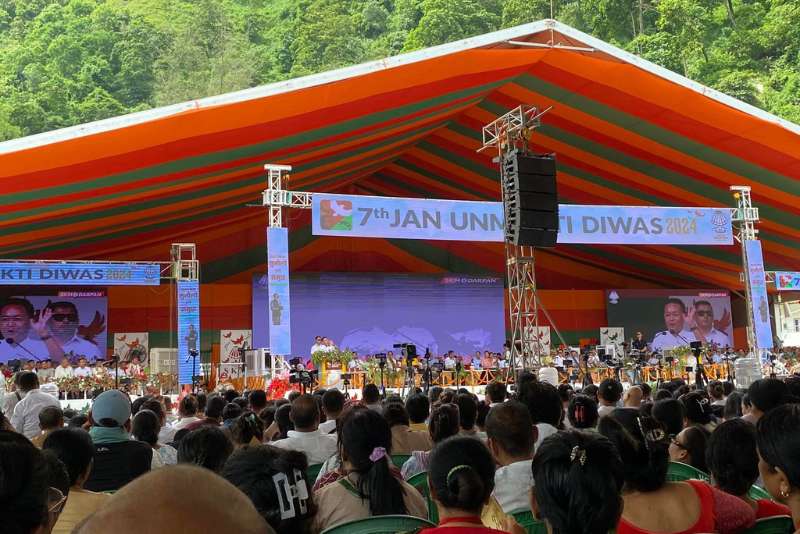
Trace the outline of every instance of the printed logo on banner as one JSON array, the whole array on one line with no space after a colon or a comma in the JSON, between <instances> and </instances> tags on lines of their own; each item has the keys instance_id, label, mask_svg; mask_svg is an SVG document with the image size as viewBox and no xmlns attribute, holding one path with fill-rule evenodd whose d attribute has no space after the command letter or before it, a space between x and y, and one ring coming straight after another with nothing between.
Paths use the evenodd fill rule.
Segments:
<instances>
[{"instance_id":1,"label":"printed logo on banner","mask_svg":"<svg viewBox=\"0 0 800 534\"><path fill-rule=\"evenodd\" d=\"M319 213L321 227L326 230L333 230L352 231L353 205L350 200L322 200L320 204L320 215Z\"/></svg>"},{"instance_id":2,"label":"printed logo on banner","mask_svg":"<svg viewBox=\"0 0 800 534\"><path fill-rule=\"evenodd\" d=\"M146 367L148 363L149 334L145 332L141 333L114 333L114 354L120 358L120 361L125 361L130 362L135 357L139 358L142 367Z\"/></svg>"},{"instance_id":3,"label":"printed logo on banner","mask_svg":"<svg viewBox=\"0 0 800 534\"><path fill-rule=\"evenodd\" d=\"M251 330L220 330L220 358L219 381L225 381L235 379L242 376L242 360L241 350L252 348L252 334Z\"/></svg>"},{"instance_id":4,"label":"printed logo on banner","mask_svg":"<svg viewBox=\"0 0 800 534\"><path fill-rule=\"evenodd\" d=\"M600 329L600 345L606 346L611 345L615 345L617 354L621 354L623 347L622 345L625 341L625 331L624 327L609 327Z\"/></svg>"},{"instance_id":5,"label":"printed logo on banner","mask_svg":"<svg viewBox=\"0 0 800 534\"><path fill-rule=\"evenodd\" d=\"M775 272L775 281L776 289L780 291L791 290L800 290L800 272Z\"/></svg>"}]
</instances>

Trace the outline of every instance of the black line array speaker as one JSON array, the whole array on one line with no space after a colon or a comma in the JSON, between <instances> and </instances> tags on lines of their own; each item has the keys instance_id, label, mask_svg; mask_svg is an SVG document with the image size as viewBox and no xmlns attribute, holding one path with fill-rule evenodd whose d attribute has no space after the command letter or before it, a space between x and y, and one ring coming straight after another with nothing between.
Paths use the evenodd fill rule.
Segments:
<instances>
[{"instance_id":1,"label":"black line array speaker","mask_svg":"<svg viewBox=\"0 0 800 534\"><path fill-rule=\"evenodd\" d=\"M516 245L543 247L555 247L557 238L559 221L556 175L556 162L554 154L540 155L523 154L518 151L512 151L505 154L502 161L503 169L506 220L505 224L506 240Z\"/></svg>"}]
</instances>

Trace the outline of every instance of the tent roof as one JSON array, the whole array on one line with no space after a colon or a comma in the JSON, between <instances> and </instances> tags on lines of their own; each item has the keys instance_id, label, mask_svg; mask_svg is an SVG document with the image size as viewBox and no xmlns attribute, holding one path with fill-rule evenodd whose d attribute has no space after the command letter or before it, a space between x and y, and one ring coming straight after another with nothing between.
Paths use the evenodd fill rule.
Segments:
<instances>
[{"instance_id":1,"label":"tent roof","mask_svg":"<svg viewBox=\"0 0 800 534\"><path fill-rule=\"evenodd\" d=\"M197 242L205 280L242 279L253 269L263 269L265 212L246 203L258 203L265 184L263 163L291 164L294 168L289 187L298 190L482 200L499 199L497 171L489 154L477 154L482 126L521 103L553 107L532 139L537 150L557 153L559 193L564 203L596 204L731 206L730 185L750 185L762 218L760 226L767 268L800 270L800 127L670 72L555 21L539 22L343 69L0 143L0 206L0 258L164 260L171 242ZM737 247L637 247L569 245L541 254L538 271L544 287L710 286L737 287L740 258ZM313 237L307 211L290 214L292 261L294 270L503 271L501 247L493 244ZM539 47L521 46L517 41L545 44Z\"/></svg>"}]
</instances>

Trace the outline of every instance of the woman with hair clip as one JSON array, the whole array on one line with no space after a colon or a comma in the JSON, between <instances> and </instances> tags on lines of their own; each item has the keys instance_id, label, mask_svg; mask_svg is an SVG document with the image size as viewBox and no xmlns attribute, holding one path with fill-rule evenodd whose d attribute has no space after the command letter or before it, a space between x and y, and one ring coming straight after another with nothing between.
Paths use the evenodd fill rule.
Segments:
<instances>
[{"instance_id":1,"label":"woman with hair clip","mask_svg":"<svg viewBox=\"0 0 800 534\"><path fill-rule=\"evenodd\" d=\"M718 532L723 534L739 532L755 523L755 512L741 500L716 489L703 481L667 482L666 478L669 459L669 439L665 430L655 419L644 417L634 418L626 428L613 417L601 418L598 430L616 446L624 466L625 484L623 490L624 509L617 528L617 534L679 533L684 534Z\"/></svg>"},{"instance_id":2,"label":"woman with hair clip","mask_svg":"<svg viewBox=\"0 0 800 534\"><path fill-rule=\"evenodd\" d=\"M586 395L579 394L572 397L569 402L567 410L567 416L571 427L580 430L595 430L599 419L597 402L592 398Z\"/></svg>"},{"instance_id":3,"label":"woman with hair clip","mask_svg":"<svg viewBox=\"0 0 800 534\"><path fill-rule=\"evenodd\" d=\"M263 422L258 418L254 412L249 411L245 411L233 421L229 428L230 435L235 448L239 448L250 445L255 446L259 445L263 442L264 429Z\"/></svg>"},{"instance_id":4,"label":"woman with hair clip","mask_svg":"<svg viewBox=\"0 0 800 534\"><path fill-rule=\"evenodd\" d=\"M395 470L391 469L391 451L392 435L387 421L375 411L362 409L350 411L339 420L339 451L345 476L317 491L314 496L319 508L315 517L313 532L319 532L340 523L375 516L400 514L427 518L427 504L419 492L401 479Z\"/></svg>"},{"instance_id":5,"label":"woman with hair clip","mask_svg":"<svg viewBox=\"0 0 800 534\"><path fill-rule=\"evenodd\" d=\"M448 403L437 405L433 410L429 418L428 428L431 439L434 445L450 437L457 435L460 430L460 413L457 405ZM406 481L417 474L428 470L431 451L412 451L411 457L403 464L401 471L403 477Z\"/></svg>"}]
</instances>

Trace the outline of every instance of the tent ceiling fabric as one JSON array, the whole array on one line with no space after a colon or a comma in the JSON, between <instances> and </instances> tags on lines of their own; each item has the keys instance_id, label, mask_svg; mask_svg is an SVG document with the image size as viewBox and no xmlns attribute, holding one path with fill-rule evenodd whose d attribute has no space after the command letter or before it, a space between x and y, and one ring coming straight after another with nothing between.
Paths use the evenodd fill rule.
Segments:
<instances>
[{"instance_id":1,"label":"tent ceiling fabric","mask_svg":"<svg viewBox=\"0 0 800 534\"><path fill-rule=\"evenodd\" d=\"M559 193L565 203L595 204L732 206L729 185L750 185L762 218L760 227L768 269L800 269L800 128L656 67L558 23L545 21L374 63L215 98L0 144L0 258L165 260L170 242L197 242L205 280L243 280L264 266L265 212L244 204L258 202L265 185L263 163L293 164L290 189L379 195L488 200L499 199L497 170L488 153L478 154L482 126L520 103L554 107L532 137L535 150L557 153ZM560 246L540 254L539 275L544 287L696 286L739 287L740 255L737 247L670 247ZM503 272L500 245L393 240L314 238L308 212L290 213L293 270ZM558 42L592 46L596 53L510 46L506 40L549 40L551 27Z\"/></svg>"}]
</instances>

